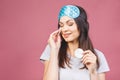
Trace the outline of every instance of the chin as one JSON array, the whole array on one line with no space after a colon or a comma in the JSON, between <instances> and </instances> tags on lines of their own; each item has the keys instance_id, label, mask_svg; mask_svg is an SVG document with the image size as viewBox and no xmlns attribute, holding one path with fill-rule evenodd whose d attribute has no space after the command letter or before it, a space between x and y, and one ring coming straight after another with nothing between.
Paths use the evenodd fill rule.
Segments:
<instances>
[{"instance_id":1,"label":"chin","mask_svg":"<svg viewBox=\"0 0 120 80\"><path fill-rule=\"evenodd\" d=\"M63 39L67 42L72 42L74 40L70 39Z\"/></svg>"}]
</instances>

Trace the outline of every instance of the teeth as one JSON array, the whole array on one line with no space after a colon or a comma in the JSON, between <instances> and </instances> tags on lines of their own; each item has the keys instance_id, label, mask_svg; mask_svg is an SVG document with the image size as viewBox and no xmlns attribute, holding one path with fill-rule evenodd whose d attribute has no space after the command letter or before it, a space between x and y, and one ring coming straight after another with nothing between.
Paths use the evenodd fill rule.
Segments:
<instances>
[{"instance_id":1,"label":"teeth","mask_svg":"<svg viewBox=\"0 0 120 80\"><path fill-rule=\"evenodd\" d=\"M83 50L81 48L77 48L79 49L76 49L74 55L76 56L74 57L81 58L83 57Z\"/></svg>"},{"instance_id":2,"label":"teeth","mask_svg":"<svg viewBox=\"0 0 120 80\"><path fill-rule=\"evenodd\" d=\"M68 34L64 34L64 37L68 37L70 35Z\"/></svg>"}]
</instances>

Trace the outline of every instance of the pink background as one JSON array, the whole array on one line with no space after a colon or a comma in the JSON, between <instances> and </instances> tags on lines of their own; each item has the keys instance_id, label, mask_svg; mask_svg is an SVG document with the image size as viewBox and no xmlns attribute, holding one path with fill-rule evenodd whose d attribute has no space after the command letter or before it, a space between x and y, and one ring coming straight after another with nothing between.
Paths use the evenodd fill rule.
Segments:
<instances>
[{"instance_id":1,"label":"pink background","mask_svg":"<svg viewBox=\"0 0 120 80\"><path fill-rule=\"evenodd\" d=\"M61 7L62 6L66 4L76 4L81 6L85 8L88 14L88 17L90 25L90 35L95 47L100 50L104 53L107 59L111 70L107 75L107 80L120 80L120 75L119 77L120 71L120 67L119 69L120 63L120 57L119 59L120 53L120 4L120 0L0 0L0 80L42 80L43 70L43 65L40 61L39 58L47 43L47 40L51 32L57 29L57 20L58 12Z\"/></svg>"}]
</instances>

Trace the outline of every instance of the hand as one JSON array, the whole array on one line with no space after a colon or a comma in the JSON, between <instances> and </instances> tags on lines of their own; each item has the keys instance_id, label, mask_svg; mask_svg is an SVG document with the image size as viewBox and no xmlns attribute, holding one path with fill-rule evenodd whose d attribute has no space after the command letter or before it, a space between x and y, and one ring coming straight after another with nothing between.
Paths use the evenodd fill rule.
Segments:
<instances>
[{"instance_id":1,"label":"hand","mask_svg":"<svg viewBox=\"0 0 120 80\"><path fill-rule=\"evenodd\" d=\"M97 67L97 58L95 54L91 51L89 50L88 50L84 51L83 55L84 54L82 58L82 63L85 64L89 71L91 73L95 71L96 71Z\"/></svg>"},{"instance_id":2,"label":"hand","mask_svg":"<svg viewBox=\"0 0 120 80\"><path fill-rule=\"evenodd\" d=\"M60 33L60 29L55 31L52 33L51 33L49 38L48 43L52 49L59 50L61 43Z\"/></svg>"}]
</instances>

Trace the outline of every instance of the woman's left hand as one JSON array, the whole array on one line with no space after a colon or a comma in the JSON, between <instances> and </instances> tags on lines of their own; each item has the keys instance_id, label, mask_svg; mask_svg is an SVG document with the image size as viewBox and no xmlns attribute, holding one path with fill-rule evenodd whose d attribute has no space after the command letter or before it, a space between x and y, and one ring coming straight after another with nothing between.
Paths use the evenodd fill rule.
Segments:
<instances>
[{"instance_id":1,"label":"woman's left hand","mask_svg":"<svg viewBox=\"0 0 120 80\"><path fill-rule=\"evenodd\" d=\"M91 51L89 50L87 50L82 53L84 54L82 58L82 64L83 62L84 66L85 64L91 74L92 72L96 71L97 67L97 58L95 54Z\"/></svg>"}]
</instances>

